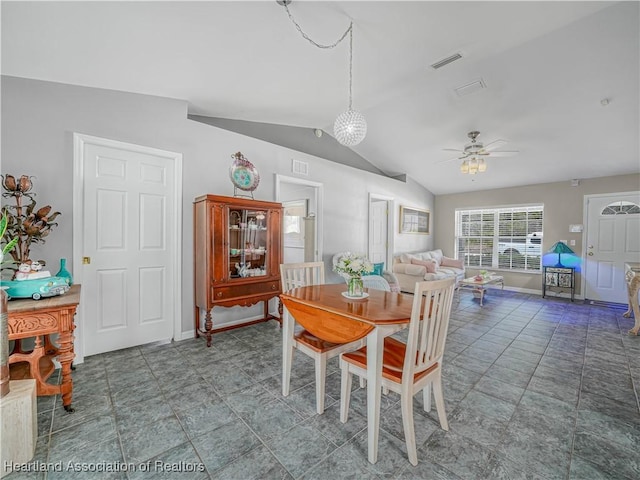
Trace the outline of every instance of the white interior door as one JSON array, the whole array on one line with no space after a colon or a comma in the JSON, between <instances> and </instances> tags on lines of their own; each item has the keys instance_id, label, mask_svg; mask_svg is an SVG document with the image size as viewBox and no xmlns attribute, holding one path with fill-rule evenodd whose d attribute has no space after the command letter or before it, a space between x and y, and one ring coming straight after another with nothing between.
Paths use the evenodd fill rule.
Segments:
<instances>
[{"instance_id":1,"label":"white interior door","mask_svg":"<svg viewBox=\"0 0 640 480\"><path fill-rule=\"evenodd\" d=\"M385 262L385 270L392 270L390 265L392 248L390 231L392 200L387 197L370 194L369 201L369 227L368 258L374 263Z\"/></svg>"},{"instance_id":2,"label":"white interior door","mask_svg":"<svg viewBox=\"0 0 640 480\"><path fill-rule=\"evenodd\" d=\"M172 339L179 322L180 300L178 255L180 243L178 232L181 217L178 200L181 155L177 154L90 137L78 136L76 146L76 167L81 169L82 184L77 196L81 204L79 255L74 271L81 271L84 355L91 355L152 342Z\"/></svg>"},{"instance_id":3,"label":"white interior door","mask_svg":"<svg viewBox=\"0 0 640 480\"><path fill-rule=\"evenodd\" d=\"M624 262L640 262L640 213L638 209L640 204L640 192L630 193L603 195L593 195L586 198L587 207L585 281L585 298L589 300L614 303L627 303L627 292L624 277Z\"/></svg>"}]
</instances>

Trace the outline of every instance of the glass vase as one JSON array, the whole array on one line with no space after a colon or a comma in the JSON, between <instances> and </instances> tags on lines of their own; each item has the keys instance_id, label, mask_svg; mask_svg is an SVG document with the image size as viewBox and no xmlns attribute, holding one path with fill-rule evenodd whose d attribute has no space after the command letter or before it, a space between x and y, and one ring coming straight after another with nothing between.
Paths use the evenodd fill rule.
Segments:
<instances>
[{"instance_id":1,"label":"glass vase","mask_svg":"<svg viewBox=\"0 0 640 480\"><path fill-rule=\"evenodd\" d=\"M351 297L362 297L364 293L363 281L360 276L351 276L348 281L348 290L347 294Z\"/></svg>"},{"instance_id":2,"label":"glass vase","mask_svg":"<svg viewBox=\"0 0 640 480\"><path fill-rule=\"evenodd\" d=\"M60 263L60 269L56 274L55 276L67 279L70 286L73 284L72 276L68 270L66 268L66 260L65 258L61 258Z\"/></svg>"}]
</instances>

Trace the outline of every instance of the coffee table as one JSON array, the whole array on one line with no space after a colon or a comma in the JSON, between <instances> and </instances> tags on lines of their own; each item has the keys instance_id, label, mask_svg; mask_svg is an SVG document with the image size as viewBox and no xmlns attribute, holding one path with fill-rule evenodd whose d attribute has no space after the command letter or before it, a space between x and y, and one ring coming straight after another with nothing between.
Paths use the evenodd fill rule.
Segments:
<instances>
[{"instance_id":1,"label":"coffee table","mask_svg":"<svg viewBox=\"0 0 640 480\"><path fill-rule=\"evenodd\" d=\"M503 276L491 274L486 276L481 279L476 279L476 277L469 277L464 279L460 281L460 287L464 287L473 289L474 293L478 293L480 301L480 306L483 306L483 300L485 292L487 289L486 287L491 284L496 285L500 284L501 288L504 289Z\"/></svg>"}]
</instances>

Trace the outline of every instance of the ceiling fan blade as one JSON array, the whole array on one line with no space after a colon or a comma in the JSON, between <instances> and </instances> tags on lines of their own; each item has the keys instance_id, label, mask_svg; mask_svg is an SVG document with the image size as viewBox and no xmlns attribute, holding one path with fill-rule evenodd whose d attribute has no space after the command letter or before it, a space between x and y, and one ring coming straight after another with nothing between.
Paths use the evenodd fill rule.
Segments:
<instances>
[{"instance_id":1,"label":"ceiling fan blade","mask_svg":"<svg viewBox=\"0 0 640 480\"><path fill-rule=\"evenodd\" d=\"M492 151L488 153L490 157L507 157L516 155L520 152L518 151Z\"/></svg>"},{"instance_id":2,"label":"ceiling fan blade","mask_svg":"<svg viewBox=\"0 0 640 480\"><path fill-rule=\"evenodd\" d=\"M462 155L464 156L449 158L436 162L437 164L441 163L448 162L456 160L461 160L465 158L467 158L468 155Z\"/></svg>"},{"instance_id":3,"label":"ceiling fan blade","mask_svg":"<svg viewBox=\"0 0 640 480\"><path fill-rule=\"evenodd\" d=\"M446 148L442 150L444 151L459 152L463 152L463 150L458 149Z\"/></svg>"},{"instance_id":4,"label":"ceiling fan blade","mask_svg":"<svg viewBox=\"0 0 640 480\"><path fill-rule=\"evenodd\" d=\"M484 150L487 151L491 151L506 145L508 143L504 140L500 139L498 139L484 146Z\"/></svg>"}]
</instances>

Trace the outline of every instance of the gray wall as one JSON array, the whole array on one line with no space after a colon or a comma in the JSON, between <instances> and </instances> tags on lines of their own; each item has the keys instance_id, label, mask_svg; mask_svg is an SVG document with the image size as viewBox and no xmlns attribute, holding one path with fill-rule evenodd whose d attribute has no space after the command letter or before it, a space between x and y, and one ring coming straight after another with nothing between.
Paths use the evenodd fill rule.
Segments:
<instances>
[{"instance_id":1,"label":"gray wall","mask_svg":"<svg viewBox=\"0 0 640 480\"><path fill-rule=\"evenodd\" d=\"M556 242L562 239L576 241L575 247L571 247L577 255L583 256L582 233L569 233L569 224L584 224L584 195L637 191L640 190L640 174L579 180L579 186L572 187L569 181L526 186L460 194L436 196L434 221L435 243L447 255L453 255L455 247L455 210L460 208L501 206L517 204L544 204L544 228L543 252L550 248ZM508 272L503 272L506 286L541 291L541 279L539 274ZM581 277L577 275L576 293L581 291Z\"/></svg>"},{"instance_id":2,"label":"gray wall","mask_svg":"<svg viewBox=\"0 0 640 480\"><path fill-rule=\"evenodd\" d=\"M68 258L67 268L73 273L79 267L72 262L72 218L73 157L72 136L74 132L183 153L182 296L182 337L193 331L193 268L192 199L205 193L233 196L233 187L227 175L232 153L240 151L258 168L262 181L254 194L257 199L275 200L275 174L294 176L291 172L291 159L296 158L310 163L310 174L306 179L324 184L324 258L328 258L338 251L350 250L367 252L368 192L393 197L395 203L396 233L399 204L408 205L433 210L434 195L413 182L405 183L343 165L187 119L188 105L185 101L10 77L2 78L2 159L1 172L16 175L33 175L39 205L50 204L62 213L58 228L54 230L44 245L33 247L33 256L56 266L61 258ZM215 326L233 323L241 319L258 317L262 308L258 306L215 309L213 313ZM395 234L396 251L425 250L433 248L432 236L401 235Z\"/></svg>"}]
</instances>

